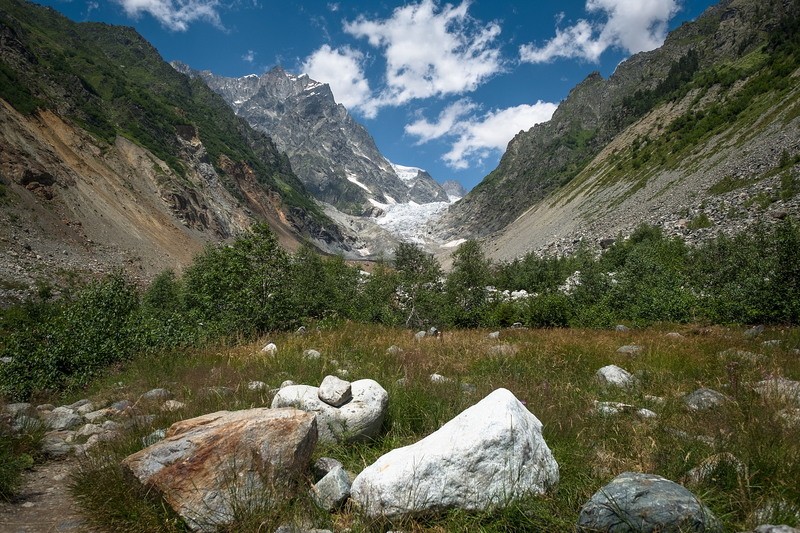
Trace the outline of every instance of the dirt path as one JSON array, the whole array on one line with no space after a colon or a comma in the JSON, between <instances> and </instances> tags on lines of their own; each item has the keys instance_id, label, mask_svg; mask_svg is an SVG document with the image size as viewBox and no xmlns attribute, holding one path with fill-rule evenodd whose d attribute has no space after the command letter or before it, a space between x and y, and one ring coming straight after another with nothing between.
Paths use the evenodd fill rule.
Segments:
<instances>
[{"instance_id":1,"label":"dirt path","mask_svg":"<svg viewBox=\"0 0 800 533\"><path fill-rule=\"evenodd\" d=\"M0 501L0 532L7 533L52 532L87 533L95 531L88 527L79 514L78 509L68 493L67 487L71 470L77 465L74 459L73 460L53 461L37 466L32 470L24 473L24 480L18 498L11 502Z\"/></svg>"}]
</instances>

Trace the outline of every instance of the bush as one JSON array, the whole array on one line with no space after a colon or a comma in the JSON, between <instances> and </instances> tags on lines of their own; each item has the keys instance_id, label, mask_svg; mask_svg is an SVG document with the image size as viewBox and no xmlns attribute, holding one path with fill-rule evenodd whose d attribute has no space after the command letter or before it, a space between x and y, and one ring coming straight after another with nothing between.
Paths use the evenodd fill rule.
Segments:
<instances>
[{"instance_id":1,"label":"bush","mask_svg":"<svg viewBox=\"0 0 800 533\"><path fill-rule=\"evenodd\" d=\"M539 295L528 300L525 310L525 317L524 322L530 327L542 328L557 327L567 327L571 322L574 315L570 298L566 295L560 292L552 292Z\"/></svg>"}]
</instances>

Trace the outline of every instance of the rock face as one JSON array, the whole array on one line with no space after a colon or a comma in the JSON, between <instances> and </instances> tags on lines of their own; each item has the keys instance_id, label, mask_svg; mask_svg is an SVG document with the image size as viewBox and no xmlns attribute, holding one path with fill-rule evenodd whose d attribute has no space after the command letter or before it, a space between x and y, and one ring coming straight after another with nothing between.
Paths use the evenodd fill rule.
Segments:
<instances>
[{"instance_id":1,"label":"rock face","mask_svg":"<svg viewBox=\"0 0 800 533\"><path fill-rule=\"evenodd\" d=\"M329 86L311 79L306 74L295 76L277 66L261 76L251 75L239 78L224 78L207 71L197 72L180 63L172 63L177 70L201 79L213 90L222 96L237 114L255 128L269 134L280 150L286 152L296 174L314 197L328 203L349 214L360 215L372 200L385 204L412 200L418 203L448 200L447 194L428 174L420 169L392 165L379 151L366 129L354 120L345 108L336 102Z\"/></svg>"},{"instance_id":2,"label":"rock face","mask_svg":"<svg viewBox=\"0 0 800 533\"><path fill-rule=\"evenodd\" d=\"M320 399L320 388L307 385L294 385L283 387L277 392L271 404L273 408L284 407L292 407L313 413L317 416L317 425L319 436L319 442L325 443L362 441L378 435L388 406L388 393L375 380L363 379L350 383L352 399L338 407L329 404Z\"/></svg>"},{"instance_id":3,"label":"rock face","mask_svg":"<svg viewBox=\"0 0 800 533\"><path fill-rule=\"evenodd\" d=\"M678 484L656 475L626 472L618 476L592 496L590 500L582 507L577 524L578 532L643 533L716 532L722 532L722 528L709 509L699 502L696 496Z\"/></svg>"},{"instance_id":4,"label":"rock face","mask_svg":"<svg viewBox=\"0 0 800 533\"><path fill-rule=\"evenodd\" d=\"M454 508L472 510L486 509L526 495L543 493L559 482L558 466L541 434L542 423L507 389L497 389L477 404L467 409L431 435L412 445L393 450L381 457L357 476L353 483L351 496L368 516L398 517Z\"/></svg>"},{"instance_id":5,"label":"rock face","mask_svg":"<svg viewBox=\"0 0 800 533\"><path fill-rule=\"evenodd\" d=\"M166 438L126 458L122 465L145 486L157 490L194 531L213 531L233 520L233 509L262 504L264 498L285 498L294 481L307 469L317 438L316 420L312 414L294 409L273 409L260 408L233 412L222 411L175 423L167 431Z\"/></svg>"}]
</instances>

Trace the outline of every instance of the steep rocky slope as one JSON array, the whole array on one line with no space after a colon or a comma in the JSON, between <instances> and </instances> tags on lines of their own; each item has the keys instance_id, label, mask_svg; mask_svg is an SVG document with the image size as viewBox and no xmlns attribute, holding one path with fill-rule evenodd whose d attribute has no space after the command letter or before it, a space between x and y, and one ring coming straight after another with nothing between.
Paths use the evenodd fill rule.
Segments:
<instances>
[{"instance_id":1,"label":"steep rocky slope","mask_svg":"<svg viewBox=\"0 0 800 533\"><path fill-rule=\"evenodd\" d=\"M179 71L201 79L224 98L239 116L247 120L250 125L270 135L280 150L286 152L297 175L314 197L354 216L370 211L370 200L382 204L404 203L410 201L421 203L448 201L447 195L438 183L424 171L393 165L381 154L367 130L355 120L343 106L336 103L329 86L311 79L305 74L296 76L276 67L260 76L250 75L239 78L226 78L207 71L194 71L182 63L172 62L173 66Z\"/></svg>"},{"instance_id":2,"label":"steep rocky slope","mask_svg":"<svg viewBox=\"0 0 800 533\"><path fill-rule=\"evenodd\" d=\"M694 239L720 230L734 231L756 220L796 212L798 133L798 2L794 0L725 0L670 34L661 49L635 55L621 64L608 80L594 73L572 90L549 121L513 138L497 169L446 214L437 227L443 240L465 237L484 237L492 257L508 259L532 250L570 251L581 238L595 242L630 230L641 222L652 222Z\"/></svg>"},{"instance_id":3,"label":"steep rocky slope","mask_svg":"<svg viewBox=\"0 0 800 533\"><path fill-rule=\"evenodd\" d=\"M99 272L126 265L148 277L164 268L182 268L205 243L228 239L259 221L269 223L284 245L291 248L306 240L336 252L351 245L311 198L271 139L236 117L222 100L204 85L176 72L132 29L91 23L75 24L54 11L17 0L1 0L0 5L0 219L0 276L4 289L23 289L35 279L49 280L57 272L75 268Z\"/></svg>"}]
</instances>

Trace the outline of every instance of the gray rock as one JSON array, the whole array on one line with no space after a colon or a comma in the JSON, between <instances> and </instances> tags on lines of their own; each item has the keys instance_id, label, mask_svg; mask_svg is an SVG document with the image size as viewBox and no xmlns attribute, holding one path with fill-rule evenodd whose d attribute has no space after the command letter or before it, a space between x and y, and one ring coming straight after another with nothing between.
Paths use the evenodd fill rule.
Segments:
<instances>
[{"instance_id":1,"label":"gray rock","mask_svg":"<svg viewBox=\"0 0 800 533\"><path fill-rule=\"evenodd\" d=\"M93 423L103 419L114 415L118 413L118 411L114 409L110 408L105 408L87 413L82 416L88 421Z\"/></svg>"},{"instance_id":2,"label":"gray rock","mask_svg":"<svg viewBox=\"0 0 800 533\"><path fill-rule=\"evenodd\" d=\"M44 421L48 428L56 431L72 429L81 425L84 419L70 408L61 406L63 407L58 407L43 417Z\"/></svg>"},{"instance_id":3,"label":"gray rock","mask_svg":"<svg viewBox=\"0 0 800 533\"><path fill-rule=\"evenodd\" d=\"M495 340L500 338L500 333L499 331L496 331L489 333L487 336L488 339Z\"/></svg>"},{"instance_id":4,"label":"gray rock","mask_svg":"<svg viewBox=\"0 0 800 533\"><path fill-rule=\"evenodd\" d=\"M340 407L352 400L353 396L350 382L343 380L336 376L328 375L323 380L318 391L318 397L325 403L334 407Z\"/></svg>"},{"instance_id":5,"label":"gray rock","mask_svg":"<svg viewBox=\"0 0 800 533\"><path fill-rule=\"evenodd\" d=\"M330 471L337 467L344 468L341 462L335 459L328 457L322 457L317 459L312 466L312 472L316 480L318 481L326 475Z\"/></svg>"},{"instance_id":6,"label":"gray rock","mask_svg":"<svg viewBox=\"0 0 800 533\"><path fill-rule=\"evenodd\" d=\"M615 331L620 332L629 332L630 330L627 326L620 324L615 326Z\"/></svg>"},{"instance_id":7,"label":"gray rock","mask_svg":"<svg viewBox=\"0 0 800 533\"><path fill-rule=\"evenodd\" d=\"M277 346L273 343L271 342L267 344L261 349L261 352L272 356L276 355L278 351Z\"/></svg>"},{"instance_id":8,"label":"gray rock","mask_svg":"<svg viewBox=\"0 0 800 533\"><path fill-rule=\"evenodd\" d=\"M601 368L596 372L595 376L597 380L602 386L606 386L624 388L635 386L636 381L635 377L627 371L615 365L608 365Z\"/></svg>"},{"instance_id":9,"label":"gray rock","mask_svg":"<svg viewBox=\"0 0 800 533\"><path fill-rule=\"evenodd\" d=\"M64 406L65 407L72 410L76 410L81 407L83 406L91 403L90 400L86 399L82 399L77 401L72 404Z\"/></svg>"},{"instance_id":10,"label":"gray rock","mask_svg":"<svg viewBox=\"0 0 800 533\"><path fill-rule=\"evenodd\" d=\"M318 350L312 349L306 349L303 353L303 357L308 360L318 360L321 358L321 354Z\"/></svg>"},{"instance_id":11,"label":"gray rock","mask_svg":"<svg viewBox=\"0 0 800 533\"><path fill-rule=\"evenodd\" d=\"M40 447L41 451L48 456L56 458L65 456L73 453L73 445L68 442L74 440L75 432L70 430L60 430L58 431L51 431L45 434L41 442Z\"/></svg>"},{"instance_id":12,"label":"gray rock","mask_svg":"<svg viewBox=\"0 0 800 533\"><path fill-rule=\"evenodd\" d=\"M435 432L414 444L390 451L360 473L353 482L351 497L368 517L401 517L449 509L480 510L506 504L513 500L545 492L558 483L558 466L541 434L542 423L507 389L498 389L448 422Z\"/></svg>"},{"instance_id":13,"label":"gray rock","mask_svg":"<svg viewBox=\"0 0 800 533\"><path fill-rule=\"evenodd\" d=\"M400 354L404 351L401 348L395 345L391 345L385 352L389 355L393 355L395 356Z\"/></svg>"},{"instance_id":14,"label":"gray rock","mask_svg":"<svg viewBox=\"0 0 800 533\"><path fill-rule=\"evenodd\" d=\"M124 411L132 407L132 403L126 399L125 399L112 403L109 408L120 412Z\"/></svg>"},{"instance_id":15,"label":"gray rock","mask_svg":"<svg viewBox=\"0 0 800 533\"><path fill-rule=\"evenodd\" d=\"M91 412L95 411L96 409L95 405L91 402L84 403L86 404L81 405L74 410L80 415L84 415Z\"/></svg>"},{"instance_id":16,"label":"gray rock","mask_svg":"<svg viewBox=\"0 0 800 533\"><path fill-rule=\"evenodd\" d=\"M24 414L30 414L32 411L32 405L29 403L12 403L4 406L4 411L14 418L20 416Z\"/></svg>"},{"instance_id":17,"label":"gray rock","mask_svg":"<svg viewBox=\"0 0 800 533\"><path fill-rule=\"evenodd\" d=\"M433 373L435 374L431 374L429 378L431 383L440 384L452 382L452 379L446 377L437 373Z\"/></svg>"},{"instance_id":18,"label":"gray rock","mask_svg":"<svg viewBox=\"0 0 800 533\"><path fill-rule=\"evenodd\" d=\"M775 525L766 524L756 527L753 533L800 533L800 529L795 528L787 525Z\"/></svg>"},{"instance_id":19,"label":"gray rock","mask_svg":"<svg viewBox=\"0 0 800 533\"><path fill-rule=\"evenodd\" d=\"M746 337L752 338L756 337L762 333L765 329L766 328L762 325L758 325L744 331L743 335Z\"/></svg>"},{"instance_id":20,"label":"gray rock","mask_svg":"<svg viewBox=\"0 0 800 533\"><path fill-rule=\"evenodd\" d=\"M296 335L300 336L304 336L307 334L307 330L305 326L300 326L295 332Z\"/></svg>"},{"instance_id":21,"label":"gray rock","mask_svg":"<svg viewBox=\"0 0 800 533\"><path fill-rule=\"evenodd\" d=\"M250 381L247 386L248 390L256 392L257 391L262 391L266 389L267 389L267 384L265 382L261 381Z\"/></svg>"},{"instance_id":22,"label":"gray rock","mask_svg":"<svg viewBox=\"0 0 800 533\"><path fill-rule=\"evenodd\" d=\"M648 419L657 418L657 413L645 408L638 408L632 405L619 402L601 402L595 401L595 412L602 416L615 416L624 413L631 413L642 419Z\"/></svg>"},{"instance_id":23,"label":"gray rock","mask_svg":"<svg viewBox=\"0 0 800 533\"><path fill-rule=\"evenodd\" d=\"M694 410L705 410L717 408L731 400L727 396L712 389L705 388L701 388L683 397L683 400L689 409Z\"/></svg>"},{"instance_id":24,"label":"gray rock","mask_svg":"<svg viewBox=\"0 0 800 533\"><path fill-rule=\"evenodd\" d=\"M435 337L439 337L440 335L440 331L435 327L430 327L427 333L428 336Z\"/></svg>"},{"instance_id":25,"label":"gray rock","mask_svg":"<svg viewBox=\"0 0 800 533\"><path fill-rule=\"evenodd\" d=\"M165 401L173 398L172 393L166 389L162 388L155 388L141 395L140 400L147 401Z\"/></svg>"},{"instance_id":26,"label":"gray rock","mask_svg":"<svg viewBox=\"0 0 800 533\"><path fill-rule=\"evenodd\" d=\"M419 331L415 334L415 338L417 341L421 341L426 335L426 331Z\"/></svg>"},{"instance_id":27,"label":"gray rock","mask_svg":"<svg viewBox=\"0 0 800 533\"><path fill-rule=\"evenodd\" d=\"M761 381L755 384L754 389L761 397L768 401L791 402L800 405L800 382L791 380L781 377L777 377Z\"/></svg>"},{"instance_id":28,"label":"gray rock","mask_svg":"<svg viewBox=\"0 0 800 533\"><path fill-rule=\"evenodd\" d=\"M644 349L640 346L636 345L624 345L617 349L617 353L623 354L634 355L639 353Z\"/></svg>"},{"instance_id":29,"label":"gray rock","mask_svg":"<svg viewBox=\"0 0 800 533\"><path fill-rule=\"evenodd\" d=\"M316 414L320 443L348 442L368 440L378 434L388 407L388 393L375 380L363 379L351 382L352 400L341 407L335 407L327 404L319 399L318 388L306 385L293 385L281 388L273 398L272 407L294 407Z\"/></svg>"},{"instance_id":30,"label":"gray rock","mask_svg":"<svg viewBox=\"0 0 800 533\"><path fill-rule=\"evenodd\" d=\"M76 437L89 437L97 434L105 432L100 425L89 423L91 424L86 424L79 429L75 433Z\"/></svg>"},{"instance_id":31,"label":"gray rock","mask_svg":"<svg viewBox=\"0 0 800 533\"><path fill-rule=\"evenodd\" d=\"M665 335L668 338L678 340L684 339L683 335L677 332L670 332Z\"/></svg>"},{"instance_id":32,"label":"gray rock","mask_svg":"<svg viewBox=\"0 0 800 533\"><path fill-rule=\"evenodd\" d=\"M52 404L47 403L49 404L40 404L36 406L36 410L39 411L52 411L56 407Z\"/></svg>"},{"instance_id":33,"label":"gray rock","mask_svg":"<svg viewBox=\"0 0 800 533\"><path fill-rule=\"evenodd\" d=\"M167 430L165 428L161 428L155 430L149 434L142 438L142 442L143 446L148 447L160 441L166 437Z\"/></svg>"},{"instance_id":34,"label":"gray rock","mask_svg":"<svg viewBox=\"0 0 800 533\"><path fill-rule=\"evenodd\" d=\"M592 496L592 497L581 509L577 525L578 532L649 533L676 533L689 531L700 532L722 532L722 527L709 509L702 504L696 496L678 484L656 475L626 472L618 476Z\"/></svg>"},{"instance_id":35,"label":"gray rock","mask_svg":"<svg viewBox=\"0 0 800 533\"><path fill-rule=\"evenodd\" d=\"M9 364L13 363L13 358L11 357L0 357L0 363L5 364Z\"/></svg>"},{"instance_id":36,"label":"gray rock","mask_svg":"<svg viewBox=\"0 0 800 533\"><path fill-rule=\"evenodd\" d=\"M350 495L351 484L348 476L342 467L337 466L325 475L319 482L312 486L310 493L313 500L317 506L326 511L331 512L338 510L345 502Z\"/></svg>"},{"instance_id":37,"label":"gray rock","mask_svg":"<svg viewBox=\"0 0 800 533\"><path fill-rule=\"evenodd\" d=\"M182 402L174 400L168 400L161 405L161 410L165 412L173 412L181 410L185 408L186 404Z\"/></svg>"}]
</instances>

